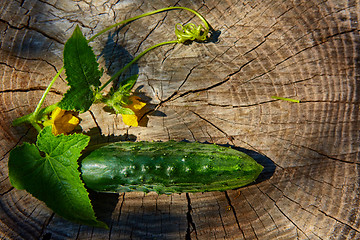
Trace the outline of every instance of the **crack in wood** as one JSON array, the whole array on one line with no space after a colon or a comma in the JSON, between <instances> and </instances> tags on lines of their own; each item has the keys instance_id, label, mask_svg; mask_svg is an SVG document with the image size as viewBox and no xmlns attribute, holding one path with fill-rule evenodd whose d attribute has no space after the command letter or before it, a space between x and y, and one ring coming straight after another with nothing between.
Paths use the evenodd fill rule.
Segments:
<instances>
[{"instance_id":1,"label":"crack in wood","mask_svg":"<svg viewBox=\"0 0 360 240\"><path fill-rule=\"evenodd\" d=\"M209 65L213 63L217 58L221 58L220 59L224 56L226 56L227 52L231 49L235 47L233 46L231 46L229 47L221 53L216 55L210 60L209 61Z\"/></svg>"},{"instance_id":2,"label":"crack in wood","mask_svg":"<svg viewBox=\"0 0 360 240\"><path fill-rule=\"evenodd\" d=\"M190 133L194 141L197 141L195 135L188 125L183 117L175 111L175 112L179 117L180 118L182 119L182 123L187 129Z\"/></svg>"},{"instance_id":3,"label":"crack in wood","mask_svg":"<svg viewBox=\"0 0 360 240\"><path fill-rule=\"evenodd\" d=\"M225 234L225 239L228 235L228 233L227 233L225 225L223 219L221 212L222 207L221 206L218 200L216 198L215 200L218 206L218 212L220 219L223 230Z\"/></svg>"},{"instance_id":4,"label":"crack in wood","mask_svg":"<svg viewBox=\"0 0 360 240\"><path fill-rule=\"evenodd\" d=\"M122 213L122 209L125 201L125 194L127 193L123 192L125 193L122 193L120 206L119 208L119 212L117 218L117 223L120 223L120 218ZM109 235L108 233L109 238L107 239L111 240L112 238L111 236L113 228L113 221L112 221L109 228Z\"/></svg>"},{"instance_id":5,"label":"crack in wood","mask_svg":"<svg viewBox=\"0 0 360 240\"><path fill-rule=\"evenodd\" d=\"M316 215L312 212L308 210L304 207L298 202L286 195L283 190L278 187L273 183L270 180L270 184L274 187L279 191L281 192L282 196L295 204L299 206L299 208L312 215L314 216ZM299 185L295 184L291 181L289 181L293 184L300 188L302 188ZM313 204L312 206L314 206Z\"/></svg>"},{"instance_id":6,"label":"crack in wood","mask_svg":"<svg viewBox=\"0 0 360 240\"><path fill-rule=\"evenodd\" d=\"M76 240L78 240L80 236L81 228L82 225L79 225L75 239Z\"/></svg>"},{"instance_id":7,"label":"crack in wood","mask_svg":"<svg viewBox=\"0 0 360 240\"><path fill-rule=\"evenodd\" d=\"M42 73L36 72L26 71L24 70L15 68L15 67L8 64L4 62L0 62L0 65L4 65L4 66L12 69L16 71L25 73L30 74L32 73L40 75Z\"/></svg>"},{"instance_id":8,"label":"crack in wood","mask_svg":"<svg viewBox=\"0 0 360 240\"><path fill-rule=\"evenodd\" d=\"M266 228L266 227L262 220L261 219L261 218L254 207L251 203L246 197L245 194L243 196L246 201L257 217L261 223L264 229ZM254 231L254 232L256 236L255 228Z\"/></svg>"},{"instance_id":9,"label":"crack in wood","mask_svg":"<svg viewBox=\"0 0 360 240\"><path fill-rule=\"evenodd\" d=\"M296 80L292 82L284 83L283 86L286 86L295 84L302 83L307 81L312 80L317 77L322 77L327 75L325 73L321 74L316 73L316 74L313 75L307 78L303 79Z\"/></svg>"},{"instance_id":10,"label":"crack in wood","mask_svg":"<svg viewBox=\"0 0 360 240\"><path fill-rule=\"evenodd\" d=\"M323 181L318 180L314 178L310 175L305 173L302 173L302 174L315 182L316 182L327 185L335 189L339 190L343 190L343 188L339 187L336 186L328 182L323 180ZM311 192L305 191L309 194L315 197ZM301 187L302 189L304 188L302 187Z\"/></svg>"},{"instance_id":11,"label":"crack in wood","mask_svg":"<svg viewBox=\"0 0 360 240\"><path fill-rule=\"evenodd\" d=\"M197 232L195 223L193 221L191 212L192 212L191 200L189 194L190 193L186 193L187 205L187 209L188 207L186 214L187 224L187 228L185 238L187 240L191 240L191 233L194 232L195 234L195 238L198 239L197 236Z\"/></svg>"},{"instance_id":12,"label":"crack in wood","mask_svg":"<svg viewBox=\"0 0 360 240\"><path fill-rule=\"evenodd\" d=\"M25 105L14 107L10 109L8 109L0 110L0 113L8 113L16 110L22 108L28 107L31 105L28 104L26 105Z\"/></svg>"},{"instance_id":13,"label":"crack in wood","mask_svg":"<svg viewBox=\"0 0 360 240\"><path fill-rule=\"evenodd\" d=\"M227 202L230 207L230 209L231 209L235 219L237 225L243 237L243 239L246 239L244 232L241 227L239 221L237 217L236 211L227 192L226 190L224 193L227 200Z\"/></svg>"},{"instance_id":14,"label":"crack in wood","mask_svg":"<svg viewBox=\"0 0 360 240\"><path fill-rule=\"evenodd\" d=\"M100 136L102 136L102 130L96 119L96 117L92 111L90 109L89 112L97 128L99 132Z\"/></svg>"},{"instance_id":15,"label":"crack in wood","mask_svg":"<svg viewBox=\"0 0 360 240\"><path fill-rule=\"evenodd\" d=\"M273 223L278 233L280 233L280 230L278 226L275 221L275 220L269 211L265 208L263 208L265 212L266 212Z\"/></svg>"},{"instance_id":16,"label":"crack in wood","mask_svg":"<svg viewBox=\"0 0 360 240\"><path fill-rule=\"evenodd\" d=\"M360 162L354 162L337 158L334 157L321 152L320 151L304 145L299 145L294 143L290 140L276 136L272 135L270 135L271 137L276 138L280 140L288 142L291 145L297 148L303 148L311 151L316 153L321 156L325 157L328 159L345 163L350 164L360 165ZM315 164L311 163L307 165L301 165L304 166L311 166Z\"/></svg>"},{"instance_id":17,"label":"crack in wood","mask_svg":"<svg viewBox=\"0 0 360 240\"><path fill-rule=\"evenodd\" d=\"M259 47L264 43L266 42L268 36L272 34L272 32L270 32L264 36L264 40L262 41L254 47L243 54L244 56L249 53L255 50Z\"/></svg>"},{"instance_id":18,"label":"crack in wood","mask_svg":"<svg viewBox=\"0 0 360 240\"><path fill-rule=\"evenodd\" d=\"M321 240L323 240L323 238L322 238L313 231L310 232L313 234Z\"/></svg>"},{"instance_id":19,"label":"crack in wood","mask_svg":"<svg viewBox=\"0 0 360 240\"><path fill-rule=\"evenodd\" d=\"M54 68L56 74L57 72L58 74L58 71L55 65L44 59L38 58L28 58L23 56L13 55L12 52L8 51L5 50L0 48L1 51L5 51L4 52L9 54L10 55L22 60L29 61L39 61L44 62L49 65L53 68ZM61 75L58 77L61 79L65 82L65 81ZM9 66L11 67L10 64ZM21 71L23 70L18 70ZM30 71L29 73L31 73Z\"/></svg>"},{"instance_id":20,"label":"crack in wood","mask_svg":"<svg viewBox=\"0 0 360 240\"><path fill-rule=\"evenodd\" d=\"M174 92L171 96L161 102L162 103L170 101L175 101L176 99L184 97L190 94L192 94L200 92L207 91L222 85L230 80L235 74L239 73L242 69L256 59L252 59L242 65L239 69L227 75L223 80L216 83L210 86L203 88L192 90L187 91L176 96L178 93L179 92Z\"/></svg>"},{"instance_id":21,"label":"crack in wood","mask_svg":"<svg viewBox=\"0 0 360 240\"><path fill-rule=\"evenodd\" d=\"M276 17L275 16L276 20L277 20L287 13L294 9L294 6L292 6L287 9L282 13Z\"/></svg>"},{"instance_id":22,"label":"crack in wood","mask_svg":"<svg viewBox=\"0 0 360 240\"><path fill-rule=\"evenodd\" d=\"M298 145L292 142L288 142L292 145L298 148L302 148L307 149L316 153L321 156L325 157L331 160L338 161L343 163L352 164L360 165L360 162L355 162L342 159L336 158L334 157L321 152L320 151L307 146L302 145Z\"/></svg>"},{"instance_id":23,"label":"crack in wood","mask_svg":"<svg viewBox=\"0 0 360 240\"><path fill-rule=\"evenodd\" d=\"M15 207L17 208L18 207L17 204L22 200L24 200L22 199L27 197L27 195L22 195L22 196L15 200L14 203ZM18 211L22 214L23 214L23 211ZM36 205L35 207L37 207Z\"/></svg>"},{"instance_id":24,"label":"crack in wood","mask_svg":"<svg viewBox=\"0 0 360 240\"><path fill-rule=\"evenodd\" d=\"M232 142L234 144L233 142L234 138L226 133L225 131L221 129L213 123L192 110L188 110L191 112L202 120L206 122L215 128L219 131L226 136L226 138Z\"/></svg>"},{"instance_id":25,"label":"crack in wood","mask_svg":"<svg viewBox=\"0 0 360 240\"><path fill-rule=\"evenodd\" d=\"M137 47L136 51L135 51L134 55L136 55L136 54L139 50L141 46L158 27L159 26L161 26L167 17L167 12L166 12L164 17L160 20L157 23L148 33L140 42Z\"/></svg>"},{"instance_id":26,"label":"crack in wood","mask_svg":"<svg viewBox=\"0 0 360 240\"><path fill-rule=\"evenodd\" d=\"M235 141L234 137L228 134L223 130L216 125L210 121L203 117L199 114L192 110L188 110L212 126L223 134L224 134L227 139L231 142L231 144L235 146L234 139ZM240 141L247 145L252 149L257 152L263 155L267 155L263 153L261 153L263 152L257 149L249 143L241 139L240 140ZM276 166L282 169L284 168L280 166L275 163Z\"/></svg>"},{"instance_id":27,"label":"crack in wood","mask_svg":"<svg viewBox=\"0 0 360 240\"><path fill-rule=\"evenodd\" d=\"M25 216L30 217L35 213L36 209L40 206L41 207L43 203L39 201L38 205L37 203L36 205L31 211L30 213Z\"/></svg>"},{"instance_id":28,"label":"crack in wood","mask_svg":"<svg viewBox=\"0 0 360 240\"><path fill-rule=\"evenodd\" d=\"M295 226L297 232L298 231L299 231L306 236L306 238L310 240L310 239L307 235L289 216L288 217L278 205L274 199L270 197L267 193L263 192L259 187L257 187L259 190L260 191L270 199L274 204L274 205L285 218L294 226ZM298 237L299 239L299 236Z\"/></svg>"},{"instance_id":29,"label":"crack in wood","mask_svg":"<svg viewBox=\"0 0 360 240\"><path fill-rule=\"evenodd\" d=\"M334 185L330 183L325 181L321 181L314 178L309 174L302 172L300 172L301 175L306 177L313 181L318 183L327 185L331 187L332 188L343 191L343 188L334 186ZM312 192L307 190L307 188L298 184L297 184L290 180L290 183L294 184L296 186L301 189L307 194L308 194L313 197L317 199L319 197L315 195ZM319 164L308 164L310 165L305 165L308 166L321 165ZM297 167L290 167L293 168L299 168ZM275 185L273 186L277 188ZM280 188L279 191L281 191ZM302 167L304 167L303 165ZM288 167L287 169L289 169Z\"/></svg>"},{"instance_id":30,"label":"crack in wood","mask_svg":"<svg viewBox=\"0 0 360 240\"><path fill-rule=\"evenodd\" d=\"M177 90L176 90L167 98L163 100L159 97L154 88L149 82L149 80L147 81L150 87L154 93L154 95L156 95L160 102L161 103L157 104L157 108L161 106L163 104L167 102L176 100L178 98L182 96L179 96L175 98L174 97L179 93L180 89L186 82L196 67L197 68L200 64L201 63L197 64L191 68L183 81L180 85ZM172 99L173 98L175 99Z\"/></svg>"},{"instance_id":31,"label":"crack in wood","mask_svg":"<svg viewBox=\"0 0 360 240\"><path fill-rule=\"evenodd\" d=\"M52 239L46 234L44 234L46 229L49 225L53 218L54 218L55 214L53 211L49 218L44 222L40 231L40 233L38 237L38 239L41 239L42 237L42 240L47 239ZM51 237L51 232L50 235Z\"/></svg>"},{"instance_id":32,"label":"crack in wood","mask_svg":"<svg viewBox=\"0 0 360 240\"><path fill-rule=\"evenodd\" d=\"M337 222L342 224L349 228L358 233L360 233L360 229L354 227L348 224L341 220L340 220L333 216L320 209L317 210L326 216L336 221Z\"/></svg>"},{"instance_id":33,"label":"crack in wood","mask_svg":"<svg viewBox=\"0 0 360 240\"><path fill-rule=\"evenodd\" d=\"M66 44L64 42L58 39L57 38L50 35L44 31L41 30L30 26L28 25L23 25L20 27L14 26L12 25L8 22L2 19L0 19L0 23L1 22L8 25L10 28L15 29L20 31L24 29L31 30L29 31L34 31L42 35L47 38L60 44L62 45Z\"/></svg>"},{"instance_id":34,"label":"crack in wood","mask_svg":"<svg viewBox=\"0 0 360 240\"><path fill-rule=\"evenodd\" d=\"M0 94L5 93L14 93L25 92L38 91L42 91L46 90L47 87L38 86L38 87L21 88L15 89L10 89L0 90ZM63 93L61 92L53 89L49 91L54 94L61 95L62 97Z\"/></svg>"},{"instance_id":35,"label":"crack in wood","mask_svg":"<svg viewBox=\"0 0 360 240\"><path fill-rule=\"evenodd\" d=\"M180 91L181 87L185 84L196 67L197 68L200 64L201 63L197 64L190 69L188 73L185 77L185 78L178 88L176 92Z\"/></svg>"},{"instance_id":36,"label":"crack in wood","mask_svg":"<svg viewBox=\"0 0 360 240\"><path fill-rule=\"evenodd\" d=\"M15 145L10 148L10 149L6 151L4 155L0 158L0 162L4 160L6 157L11 151L12 150L17 146L18 146L24 137L30 132L31 128L28 128L26 131L19 139L15 144Z\"/></svg>"},{"instance_id":37,"label":"crack in wood","mask_svg":"<svg viewBox=\"0 0 360 240\"><path fill-rule=\"evenodd\" d=\"M273 71L280 65L290 59L296 56L305 51L323 44L327 42L328 40L332 38L340 35L345 34L351 33L355 31L360 31L357 29L352 29L344 31L331 35L327 36L325 40L318 43L314 44L299 51L294 54L287 57L281 61L277 63L271 68L268 71L264 72L261 74L241 83L242 84L244 84L254 80L272 72Z\"/></svg>"},{"instance_id":38,"label":"crack in wood","mask_svg":"<svg viewBox=\"0 0 360 240\"><path fill-rule=\"evenodd\" d=\"M168 50L167 49L163 55L164 57L162 61L161 60L161 65L163 65L165 61L169 56L170 55L169 52L173 51L175 48L177 44L173 44Z\"/></svg>"},{"instance_id":39,"label":"crack in wood","mask_svg":"<svg viewBox=\"0 0 360 240\"><path fill-rule=\"evenodd\" d=\"M250 107L259 106L261 105L270 103L280 101L280 100L271 99L271 100L259 102L251 104L241 105L224 104L220 104L212 103L207 102L207 105L217 107L221 107L225 108L227 107L236 108L234 109L239 108L246 108Z\"/></svg>"},{"instance_id":40,"label":"crack in wood","mask_svg":"<svg viewBox=\"0 0 360 240\"><path fill-rule=\"evenodd\" d=\"M53 8L60 11L64 11L64 9L62 9L56 6L56 4L54 4L50 1L41 0L37 0L40 2Z\"/></svg>"},{"instance_id":41,"label":"crack in wood","mask_svg":"<svg viewBox=\"0 0 360 240\"><path fill-rule=\"evenodd\" d=\"M15 189L15 188L11 186L11 187L4 192L0 193L1 198L2 197L7 194L8 194ZM5 178L5 179L0 182L2 182L6 179L8 179L8 177Z\"/></svg>"}]
</instances>

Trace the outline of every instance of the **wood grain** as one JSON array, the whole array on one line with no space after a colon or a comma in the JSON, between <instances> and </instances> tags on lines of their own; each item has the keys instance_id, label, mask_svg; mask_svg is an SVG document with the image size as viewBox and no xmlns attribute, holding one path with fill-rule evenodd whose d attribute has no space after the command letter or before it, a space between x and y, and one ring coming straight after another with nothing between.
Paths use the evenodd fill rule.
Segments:
<instances>
[{"instance_id":1,"label":"wood grain","mask_svg":"<svg viewBox=\"0 0 360 240\"><path fill-rule=\"evenodd\" d=\"M360 239L359 198L359 96L359 1L345 0L276 1L268 0L242 1L159 0L151 1L82 1L2 0L0 4L0 129L0 239L7 239ZM220 34L217 42L170 45L153 50L143 58L131 69L131 73L140 73L136 92L149 104L140 127L130 128L122 123L121 117L104 112L99 104L81 116L83 129L92 136L93 143L118 140L184 140L227 144L247 149L266 165L266 174L255 184L233 191L208 193L163 195L138 193L108 194L90 194L100 218L109 224L110 230L92 228L71 223L57 216L41 202L24 192L14 189L9 183L7 165L10 150L25 141L34 141L35 132L27 126L11 127L11 120L33 111L45 88L62 65L62 52L64 45L77 23L88 38L107 26L142 13L168 6L184 6L198 10ZM102 36L91 43L105 71L104 80L137 54L156 43L174 39L175 23L200 22L186 11L170 11L139 20ZM45 104L57 102L67 88L63 75L55 84ZM296 103L272 99L272 95L302 100Z\"/></svg>"}]
</instances>

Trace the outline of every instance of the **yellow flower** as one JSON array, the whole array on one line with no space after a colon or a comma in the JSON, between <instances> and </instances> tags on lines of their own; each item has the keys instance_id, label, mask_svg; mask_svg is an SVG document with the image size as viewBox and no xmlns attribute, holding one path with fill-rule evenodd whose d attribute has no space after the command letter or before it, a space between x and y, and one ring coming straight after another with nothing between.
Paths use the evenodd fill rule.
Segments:
<instances>
[{"instance_id":1,"label":"yellow flower","mask_svg":"<svg viewBox=\"0 0 360 240\"><path fill-rule=\"evenodd\" d=\"M140 116L139 111L147 104L138 100L140 100L140 98L134 95L133 95L129 97L129 99L132 103L126 106L126 108L130 108L135 114L130 115L124 114L122 114L122 118L124 123L129 126L132 126L137 127Z\"/></svg>"},{"instance_id":2,"label":"yellow flower","mask_svg":"<svg viewBox=\"0 0 360 240\"><path fill-rule=\"evenodd\" d=\"M70 112L64 110L58 107L53 110L53 111L51 115L51 119L46 121L43 123L44 127L48 126L52 126L52 133L55 135L68 133L74 130L74 129L79 123L79 119L76 117Z\"/></svg>"}]
</instances>

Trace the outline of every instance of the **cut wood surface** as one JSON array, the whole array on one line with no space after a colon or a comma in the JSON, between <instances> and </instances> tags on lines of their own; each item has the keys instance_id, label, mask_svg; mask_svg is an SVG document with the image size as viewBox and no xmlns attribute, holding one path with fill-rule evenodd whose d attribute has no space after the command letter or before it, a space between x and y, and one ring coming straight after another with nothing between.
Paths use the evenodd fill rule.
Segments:
<instances>
[{"instance_id":1,"label":"cut wood surface","mask_svg":"<svg viewBox=\"0 0 360 240\"><path fill-rule=\"evenodd\" d=\"M0 5L0 157L0 239L252 239L360 239L359 132L359 73L359 24L360 2L351 0L290 0L220 1L181 0L127 1L105 0L94 1L76 0L1 0ZM217 32L210 42L163 46L148 53L126 74L139 73L139 79L135 87L137 93L148 105L139 127L128 127L122 123L121 117L104 111L102 105L95 105L87 112L80 115L82 129L92 136L92 143L120 140L152 141L183 140L216 143L244 149L266 168L256 183L240 189L223 192L159 195L152 193L90 194L99 217L109 225L109 229L94 228L72 223L56 215L43 203L22 190L13 189L9 181L7 164L10 150L25 141L34 141L36 132L28 126L11 127L11 122L16 118L32 112L51 79L62 66L62 53L65 42L78 24L87 38L117 22L153 10L170 6L185 6L199 11ZM103 81L139 53L154 44L175 39L174 28L176 23L201 22L189 12L176 10L166 12L143 18L101 36L91 43L105 72ZM54 85L46 100L47 105L59 101L68 88L63 75ZM274 96L285 97L302 101L297 103L270 98Z\"/></svg>"}]
</instances>

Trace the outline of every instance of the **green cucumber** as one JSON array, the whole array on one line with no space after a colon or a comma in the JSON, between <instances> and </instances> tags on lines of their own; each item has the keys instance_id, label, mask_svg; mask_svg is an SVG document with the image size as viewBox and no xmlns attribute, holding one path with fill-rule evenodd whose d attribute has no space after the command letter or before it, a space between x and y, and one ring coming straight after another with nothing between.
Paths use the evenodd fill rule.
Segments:
<instances>
[{"instance_id":1,"label":"green cucumber","mask_svg":"<svg viewBox=\"0 0 360 240\"><path fill-rule=\"evenodd\" d=\"M158 194L167 193L222 191L237 188L248 184L254 181L263 170L263 166L259 165L256 161L246 154L228 147L224 147L213 144L208 144L170 141L168 142L118 142L109 144L101 147L93 151L82 160L81 167L82 177L85 184L89 189L100 192L156 191Z\"/></svg>"}]
</instances>

